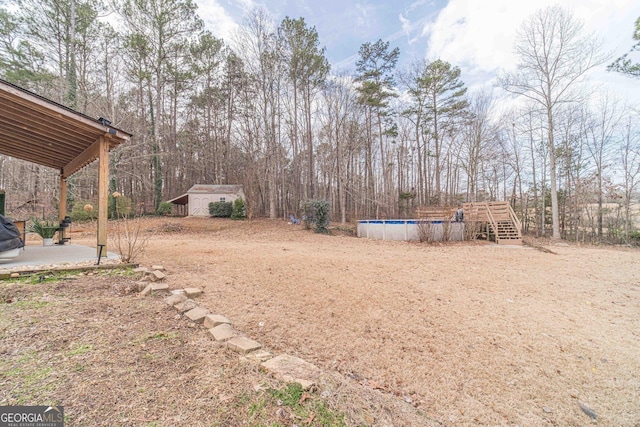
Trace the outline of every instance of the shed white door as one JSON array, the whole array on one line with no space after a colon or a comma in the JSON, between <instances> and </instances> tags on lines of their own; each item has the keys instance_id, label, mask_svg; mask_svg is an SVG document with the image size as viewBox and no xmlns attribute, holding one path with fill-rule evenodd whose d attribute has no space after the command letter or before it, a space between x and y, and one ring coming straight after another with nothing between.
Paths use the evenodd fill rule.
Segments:
<instances>
[{"instance_id":1,"label":"shed white door","mask_svg":"<svg viewBox=\"0 0 640 427\"><path fill-rule=\"evenodd\" d=\"M189 195L189 214L192 216L209 216L208 204L213 200L211 195Z\"/></svg>"}]
</instances>

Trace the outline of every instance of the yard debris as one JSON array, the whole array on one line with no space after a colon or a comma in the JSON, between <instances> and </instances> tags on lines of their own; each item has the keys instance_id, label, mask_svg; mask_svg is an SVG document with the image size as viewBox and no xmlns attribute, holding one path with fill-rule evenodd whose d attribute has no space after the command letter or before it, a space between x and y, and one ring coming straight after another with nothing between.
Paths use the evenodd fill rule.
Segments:
<instances>
[{"instance_id":1,"label":"yard debris","mask_svg":"<svg viewBox=\"0 0 640 427\"><path fill-rule=\"evenodd\" d=\"M303 392L300 398L298 403L300 404L304 403L304 402L312 397L309 393Z\"/></svg>"},{"instance_id":2,"label":"yard debris","mask_svg":"<svg viewBox=\"0 0 640 427\"><path fill-rule=\"evenodd\" d=\"M582 402L578 401L578 404L582 411L588 416L592 419L595 420L597 419L597 414L585 404Z\"/></svg>"}]
</instances>

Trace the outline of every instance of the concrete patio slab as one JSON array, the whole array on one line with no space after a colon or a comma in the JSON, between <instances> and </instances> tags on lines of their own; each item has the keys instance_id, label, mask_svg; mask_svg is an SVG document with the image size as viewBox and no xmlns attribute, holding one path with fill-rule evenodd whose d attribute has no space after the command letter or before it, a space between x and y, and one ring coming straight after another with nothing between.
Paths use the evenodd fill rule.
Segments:
<instances>
[{"instance_id":1,"label":"concrete patio slab","mask_svg":"<svg viewBox=\"0 0 640 427\"><path fill-rule=\"evenodd\" d=\"M0 261L0 271L10 272L13 270L23 269L28 266L37 269L47 266L62 266L66 264L72 264L92 261L97 263L97 249L94 247L72 244L67 244L63 245L43 246L29 245L22 249L17 257L10 260ZM108 252L106 257L102 257L101 262L107 260L111 261L120 259L120 255L112 252Z\"/></svg>"}]
</instances>

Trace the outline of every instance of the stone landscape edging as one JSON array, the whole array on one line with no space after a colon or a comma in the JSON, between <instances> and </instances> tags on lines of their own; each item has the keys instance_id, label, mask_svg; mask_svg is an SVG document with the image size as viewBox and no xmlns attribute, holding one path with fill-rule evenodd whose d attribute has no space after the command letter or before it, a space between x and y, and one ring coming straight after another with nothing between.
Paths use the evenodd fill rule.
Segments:
<instances>
[{"instance_id":1,"label":"stone landscape edging","mask_svg":"<svg viewBox=\"0 0 640 427\"><path fill-rule=\"evenodd\" d=\"M193 322L201 325L208 330L210 337L218 344L251 360L259 361L261 368L287 383L299 383L305 391L316 385L322 372L320 368L300 358L286 354L274 355L271 351L264 349L261 343L250 338L233 328L232 322L226 317L220 314L213 314L207 308L200 305L192 299L202 294L202 290L198 288L186 288L170 290L168 284L164 282L167 276L163 266L155 265L150 269L139 267L133 270L137 273L142 273L142 277L138 284L139 288L143 288L140 292L140 296L144 296L162 293L169 294L164 300L166 304L175 309L181 315Z\"/></svg>"}]
</instances>

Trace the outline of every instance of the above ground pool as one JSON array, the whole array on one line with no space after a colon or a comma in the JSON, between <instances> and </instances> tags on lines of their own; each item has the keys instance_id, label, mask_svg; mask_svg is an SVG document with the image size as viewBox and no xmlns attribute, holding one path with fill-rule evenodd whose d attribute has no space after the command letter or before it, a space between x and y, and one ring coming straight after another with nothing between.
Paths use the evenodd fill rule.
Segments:
<instances>
[{"instance_id":1,"label":"above ground pool","mask_svg":"<svg viewBox=\"0 0 640 427\"><path fill-rule=\"evenodd\" d=\"M464 222L446 221L432 221L412 219L388 219L384 220L359 220L357 226L357 236L365 238L387 240L415 241L419 240L430 241L440 241L445 240L456 241L460 241L464 240Z\"/></svg>"}]
</instances>

